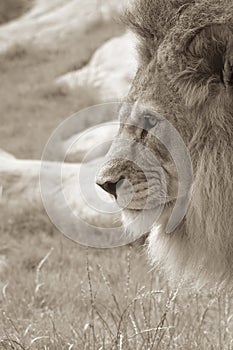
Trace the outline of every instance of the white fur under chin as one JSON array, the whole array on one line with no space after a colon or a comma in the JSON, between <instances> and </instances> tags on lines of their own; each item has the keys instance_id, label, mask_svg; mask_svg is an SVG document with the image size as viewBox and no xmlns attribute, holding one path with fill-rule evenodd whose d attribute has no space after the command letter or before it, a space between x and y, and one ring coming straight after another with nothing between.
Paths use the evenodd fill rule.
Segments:
<instances>
[{"instance_id":1,"label":"white fur under chin","mask_svg":"<svg viewBox=\"0 0 233 350\"><path fill-rule=\"evenodd\" d=\"M162 216L158 217L158 221L152 220L155 216L155 209L150 210L145 210L142 212L127 210L122 211L122 220L125 230L125 234L133 241L138 239L147 233L149 233L148 242L148 255L149 261L153 266L157 266L164 271L165 271L169 279L177 278L180 272L183 273L178 269L182 269L188 257L185 253L189 251L185 246L187 241L182 239L177 233L168 234L164 234L164 226L170 211L165 211ZM176 234L176 237L171 236Z\"/></svg>"},{"instance_id":2,"label":"white fur under chin","mask_svg":"<svg viewBox=\"0 0 233 350\"><path fill-rule=\"evenodd\" d=\"M225 286L224 280L227 280L223 274L224 268L224 260L219 256L210 251L207 251L207 246L201 242L191 238L185 230L185 226L181 224L175 231L170 234L166 234L164 228L171 211L165 211L161 217L148 228L149 223L154 214L154 210L149 210L143 211L143 215L140 216L140 220L136 218L140 214L136 211L130 211L126 210L122 212L122 220L125 228L125 232L129 238L133 241L138 239L146 233L150 233L147 240L148 246L148 257L150 264L165 273L166 277L171 285L176 285L186 281L191 286L199 289L206 285L212 288Z\"/></svg>"},{"instance_id":3,"label":"white fur under chin","mask_svg":"<svg viewBox=\"0 0 233 350\"><path fill-rule=\"evenodd\" d=\"M148 238L148 255L149 261L153 267L157 267L165 273L166 277L171 284L176 286L184 281L191 281L189 271L186 270L186 263L188 260L189 251L186 245L188 241L184 240L175 232L171 234L166 234L163 230L162 224L157 226L153 227ZM196 287L201 288L203 282L199 279L192 283ZM173 234L177 235L176 237L172 237Z\"/></svg>"},{"instance_id":4,"label":"white fur under chin","mask_svg":"<svg viewBox=\"0 0 233 350\"><path fill-rule=\"evenodd\" d=\"M182 282L188 282L190 286L200 289L205 286L213 288L220 288L224 287L224 279L222 275L222 267L217 258L219 257L212 257L212 259L208 259L208 254L205 255L202 247L200 245L197 249L194 245L190 246L189 240L180 233L179 230L170 234L164 233L162 226L152 227L151 233L148 238L148 258L153 267L157 267L165 273L167 278L172 285Z\"/></svg>"},{"instance_id":5,"label":"white fur under chin","mask_svg":"<svg viewBox=\"0 0 233 350\"><path fill-rule=\"evenodd\" d=\"M147 233L149 233L154 226L156 225L155 222L155 209L150 209L152 210L144 210L143 212L139 211L125 210L122 213L122 221L124 226L125 232L133 241L138 239Z\"/></svg>"},{"instance_id":6,"label":"white fur under chin","mask_svg":"<svg viewBox=\"0 0 233 350\"><path fill-rule=\"evenodd\" d=\"M162 225L157 222L153 222L153 225L148 227L148 224L153 216L154 212L154 209L150 210L144 211L142 215L138 218L139 214L137 211L125 210L122 213L122 220L127 237L129 237L133 242L141 237L146 233L150 233L147 240L148 246L148 253L149 263L154 267L158 267L167 273L168 273L167 278L172 278L171 274L173 274L175 269L175 257L170 250L169 237L163 233Z\"/></svg>"}]
</instances>

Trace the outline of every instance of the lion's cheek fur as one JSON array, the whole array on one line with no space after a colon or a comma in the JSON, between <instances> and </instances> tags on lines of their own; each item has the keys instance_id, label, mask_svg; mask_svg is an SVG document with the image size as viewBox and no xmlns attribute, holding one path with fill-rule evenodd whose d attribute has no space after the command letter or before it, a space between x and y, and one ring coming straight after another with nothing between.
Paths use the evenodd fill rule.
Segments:
<instances>
[{"instance_id":1,"label":"lion's cheek fur","mask_svg":"<svg viewBox=\"0 0 233 350\"><path fill-rule=\"evenodd\" d=\"M230 228L221 224L221 218L216 215L216 208L213 208L213 195L216 199L216 187L209 187L202 181L203 177L197 177L191 202L187 213L185 219L179 227L172 234L166 234L164 225L152 229L148 239L148 253L151 264L158 267L164 271L169 280L174 282L185 280L191 281L196 287L201 287L206 284L210 286L229 286L232 278L233 264L232 245L233 247L233 235L230 235ZM219 196L217 206L222 204ZM208 176L212 179L214 175L209 172ZM219 210L219 215L222 210L220 205ZM212 202L212 208L209 207Z\"/></svg>"},{"instance_id":2,"label":"lion's cheek fur","mask_svg":"<svg viewBox=\"0 0 233 350\"><path fill-rule=\"evenodd\" d=\"M216 255L208 246L207 242L203 243L203 239L202 241L189 238L185 231L185 224L182 228L176 231L171 234L167 234L162 231L162 227L155 227L151 232L148 238L148 256L151 264L164 272L171 283L175 283L183 281L183 280L191 282L196 287L201 287L207 284L214 286L223 282L226 281L223 271L225 268L224 260L221 255Z\"/></svg>"},{"instance_id":3,"label":"lion's cheek fur","mask_svg":"<svg viewBox=\"0 0 233 350\"><path fill-rule=\"evenodd\" d=\"M187 267L187 263L189 258L189 253L188 240L183 237L178 231L176 236L173 235L176 233L169 234L165 234L161 225L157 227L153 228L148 238L148 256L151 264L155 267L162 269L166 274L168 278L172 280L176 280L182 278L183 274Z\"/></svg>"}]
</instances>

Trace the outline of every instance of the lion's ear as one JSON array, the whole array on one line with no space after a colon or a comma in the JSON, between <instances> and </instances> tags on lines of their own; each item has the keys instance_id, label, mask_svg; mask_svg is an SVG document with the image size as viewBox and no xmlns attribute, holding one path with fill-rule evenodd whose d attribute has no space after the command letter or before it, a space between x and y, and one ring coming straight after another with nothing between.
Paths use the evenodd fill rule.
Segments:
<instances>
[{"instance_id":1,"label":"lion's ear","mask_svg":"<svg viewBox=\"0 0 233 350\"><path fill-rule=\"evenodd\" d=\"M187 63L185 70L180 73L177 81L186 97L187 104L191 105L203 103L209 98L213 98L220 93L220 89L223 89L228 95L233 93L233 34L229 28L225 25L219 25L215 24L201 29L188 44L185 53L185 60Z\"/></svg>"}]
</instances>

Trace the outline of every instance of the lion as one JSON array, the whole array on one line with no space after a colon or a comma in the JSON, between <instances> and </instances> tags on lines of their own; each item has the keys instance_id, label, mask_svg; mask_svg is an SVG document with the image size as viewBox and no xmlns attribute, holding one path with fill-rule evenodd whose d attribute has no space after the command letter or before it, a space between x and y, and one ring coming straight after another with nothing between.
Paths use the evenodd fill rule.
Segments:
<instances>
[{"instance_id":1,"label":"lion","mask_svg":"<svg viewBox=\"0 0 233 350\"><path fill-rule=\"evenodd\" d=\"M153 264L162 268L170 279L185 279L212 284L231 285L233 269L233 79L233 3L229 0L137 0L125 15L127 22L138 38L138 69L129 93L123 102L120 112L120 129L107 157L107 162L97 175L97 184L110 193L118 200L121 193L126 195L127 191L125 180L133 186L135 194L122 211L122 219L125 227L129 226L131 231L137 233L145 229L144 224L150 219L161 198L165 200L163 210L156 223L149 229L148 244L149 255ZM164 119L168 120L182 137L191 158L193 176L191 194L185 216L171 234L166 234L166 226L175 204L179 185L177 169L170 154L157 138L149 133L160 129ZM142 145L143 149L149 149L159 162L153 162L144 151L135 153L133 144ZM161 177L163 172L167 190L165 199ZM148 174L136 165L141 158ZM128 140L130 147L123 143L118 143L122 139ZM140 222L133 219L142 212ZM124 159L119 154L119 148L125 155ZM148 177L152 191L148 192ZM137 119L137 125L131 125Z\"/></svg>"}]
</instances>

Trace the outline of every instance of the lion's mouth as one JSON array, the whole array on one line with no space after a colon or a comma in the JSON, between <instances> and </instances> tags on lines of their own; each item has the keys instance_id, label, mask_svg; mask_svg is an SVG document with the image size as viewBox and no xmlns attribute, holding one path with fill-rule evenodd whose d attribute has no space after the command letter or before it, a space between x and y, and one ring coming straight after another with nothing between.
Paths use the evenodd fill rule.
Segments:
<instances>
[{"instance_id":1,"label":"lion's mouth","mask_svg":"<svg viewBox=\"0 0 233 350\"><path fill-rule=\"evenodd\" d=\"M118 196L116 200L117 204L121 209L125 209L137 211L150 210L164 207L167 203L169 201L162 197L158 199L154 198L146 197L138 198L135 200L134 198L124 195L122 196Z\"/></svg>"},{"instance_id":2,"label":"lion's mouth","mask_svg":"<svg viewBox=\"0 0 233 350\"><path fill-rule=\"evenodd\" d=\"M148 207L144 206L140 207L140 205L136 206L138 205L131 204L124 208L122 209L125 211L139 213L145 211L162 210L160 209L164 210L164 209L172 207L174 204L176 199L171 199L173 200L168 200L162 203L160 203L154 204Z\"/></svg>"}]
</instances>

